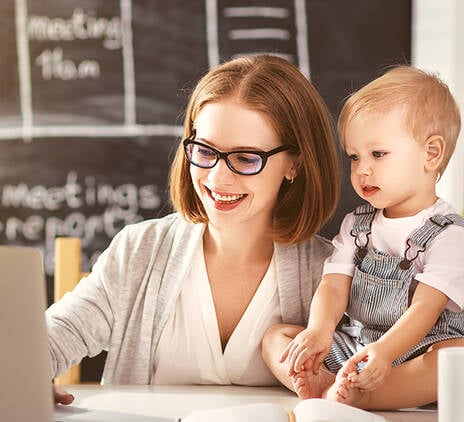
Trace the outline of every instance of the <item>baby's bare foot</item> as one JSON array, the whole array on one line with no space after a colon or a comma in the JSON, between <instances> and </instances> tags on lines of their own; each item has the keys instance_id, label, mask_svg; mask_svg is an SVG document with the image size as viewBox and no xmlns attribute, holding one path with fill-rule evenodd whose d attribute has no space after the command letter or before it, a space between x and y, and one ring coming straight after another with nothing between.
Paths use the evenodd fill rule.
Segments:
<instances>
[{"instance_id":1,"label":"baby's bare foot","mask_svg":"<svg viewBox=\"0 0 464 422\"><path fill-rule=\"evenodd\" d=\"M334 383L335 378L333 374L331 373L324 367L320 369L318 374L315 374L311 371L303 370L295 374L292 378L292 382L296 393L301 399L316 398L321 398L323 393L328 387Z\"/></svg>"},{"instance_id":2,"label":"baby's bare foot","mask_svg":"<svg viewBox=\"0 0 464 422\"><path fill-rule=\"evenodd\" d=\"M370 393L364 392L357 388L352 385L349 379L349 375L344 372L341 368L336 377L335 381L327 390L324 394L324 398L357 407L362 407L361 404L366 397L364 396Z\"/></svg>"}]
</instances>

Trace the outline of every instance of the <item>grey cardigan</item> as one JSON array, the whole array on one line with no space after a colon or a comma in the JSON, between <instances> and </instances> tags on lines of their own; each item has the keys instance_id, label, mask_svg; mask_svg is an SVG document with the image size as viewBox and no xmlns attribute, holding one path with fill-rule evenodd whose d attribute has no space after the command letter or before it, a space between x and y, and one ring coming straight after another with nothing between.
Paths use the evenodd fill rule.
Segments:
<instances>
[{"instance_id":1,"label":"grey cardigan","mask_svg":"<svg viewBox=\"0 0 464 422\"><path fill-rule=\"evenodd\" d=\"M84 356L95 356L103 350L108 350L102 381L108 384L150 384L154 370L153 359L163 329L174 307L183 282L188 274L195 251L201 241L205 225L188 223L177 214L171 214L163 218L150 220L128 226L119 232L95 264L90 275L82 280L75 289L49 308L46 313L52 376L63 373L68 367L81 361ZM283 322L306 325L312 296L320 280L324 259L333 251L330 242L315 235L310 241L290 246L275 243L275 259L277 272L279 296Z\"/></svg>"}]
</instances>

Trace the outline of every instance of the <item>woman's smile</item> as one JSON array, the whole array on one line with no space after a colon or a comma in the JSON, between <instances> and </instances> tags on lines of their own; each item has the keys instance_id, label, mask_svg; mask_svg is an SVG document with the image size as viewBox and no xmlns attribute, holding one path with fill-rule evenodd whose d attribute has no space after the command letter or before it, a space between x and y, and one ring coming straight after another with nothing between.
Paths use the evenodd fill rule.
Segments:
<instances>
[{"instance_id":1,"label":"woman's smile","mask_svg":"<svg viewBox=\"0 0 464 422\"><path fill-rule=\"evenodd\" d=\"M217 192L213 191L210 191L211 197L217 202L225 204L230 204L238 202L240 200L246 196L245 194L221 194Z\"/></svg>"}]
</instances>

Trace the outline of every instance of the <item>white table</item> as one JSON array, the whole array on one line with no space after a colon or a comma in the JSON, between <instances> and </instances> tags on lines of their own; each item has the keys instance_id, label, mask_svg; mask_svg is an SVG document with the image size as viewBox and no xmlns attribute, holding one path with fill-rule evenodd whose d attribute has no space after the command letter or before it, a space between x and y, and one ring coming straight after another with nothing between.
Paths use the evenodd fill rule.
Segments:
<instances>
[{"instance_id":1,"label":"white table","mask_svg":"<svg viewBox=\"0 0 464 422\"><path fill-rule=\"evenodd\" d=\"M111 386L89 385L73 385L62 388L75 396L74 406L101 410L125 412L151 416L172 417L180 417L185 416L195 409L215 408L259 402L269 402L277 404L289 411L300 401L295 394L283 388L275 387L206 386L190 385L168 386L164 385L148 386ZM438 420L436 411L404 411L374 412L383 416L390 422L434 422Z\"/></svg>"}]
</instances>

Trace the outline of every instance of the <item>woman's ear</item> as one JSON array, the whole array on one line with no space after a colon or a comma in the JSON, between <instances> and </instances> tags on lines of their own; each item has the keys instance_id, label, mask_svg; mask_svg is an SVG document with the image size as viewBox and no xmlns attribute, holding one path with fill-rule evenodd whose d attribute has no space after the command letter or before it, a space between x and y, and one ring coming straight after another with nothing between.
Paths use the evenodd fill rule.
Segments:
<instances>
[{"instance_id":1,"label":"woman's ear","mask_svg":"<svg viewBox=\"0 0 464 422\"><path fill-rule=\"evenodd\" d=\"M290 183L293 183L294 179L297 177L299 168L300 166L300 157L298 156L293 158L293 162L286 174L285 177Z\"/></svg>"},{"instance_id":2,"label":"woman's ear","mask_svg":"<svg viewBox=\"0 0 464 422\"><path fill-rule=\"evenodd\" d=\"M442 136L438 135L431 135L425 142L425 152L426 156L425 165L425 169L429 171L435 171L440 168L443 160L446 146L446 144Z\"/></svg>"}]
</instances>

